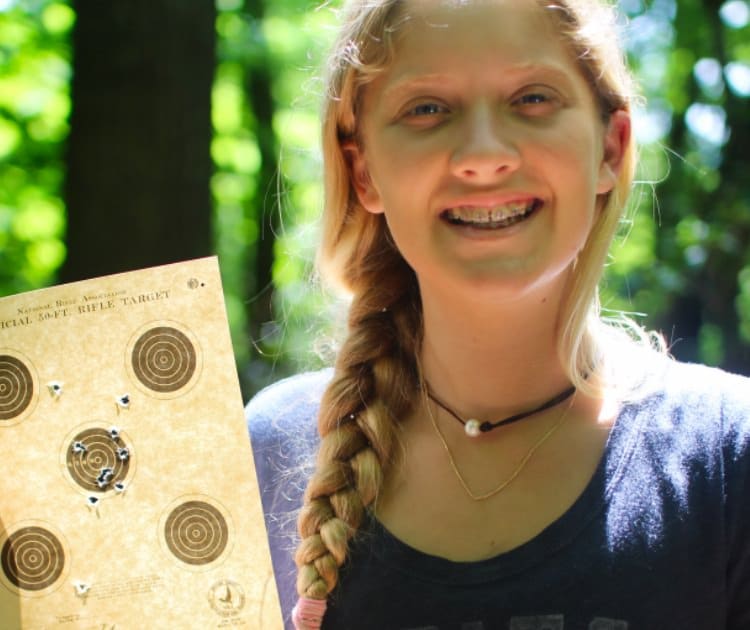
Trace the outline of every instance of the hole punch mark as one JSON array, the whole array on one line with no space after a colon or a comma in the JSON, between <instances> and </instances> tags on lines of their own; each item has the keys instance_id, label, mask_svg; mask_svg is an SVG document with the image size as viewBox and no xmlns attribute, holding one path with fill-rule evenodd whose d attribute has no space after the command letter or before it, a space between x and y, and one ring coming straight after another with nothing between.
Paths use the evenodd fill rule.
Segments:
<instances>
[{"instance_id":1,"label":"hole punch mark","mask_svg":"<svg viewBox=\"0 0 750 630\"><path fill-rule=\"evenodd\" d=\"M63 392L63 387L64 383L60 381L55 380L48 382L47 387L49 392L52 397L57 400L62 396Z\"/></svg>"},{"instance_id":2,"label":"hole punch mark","mask_svg":"<svg viewBox=\"0 0 750 630\"><path fill-rule=\"evenodd\" d=\"M131 401L129 393L124 394L116 397L116 403L118 410L123 409L125 410L130 408Z\"/></svg>"},{"instance_id":3,"label":"hole punch mark","mask_svg":"<svg viewBox=\"0 0 750 630\"><path fill-rule=\"evenodd\" d=\"M100 472L96 479L97 484L101 489L105 489L111 482L114 476L114 470L110 467L103 467Z\"/></svg>"}]
</instances>

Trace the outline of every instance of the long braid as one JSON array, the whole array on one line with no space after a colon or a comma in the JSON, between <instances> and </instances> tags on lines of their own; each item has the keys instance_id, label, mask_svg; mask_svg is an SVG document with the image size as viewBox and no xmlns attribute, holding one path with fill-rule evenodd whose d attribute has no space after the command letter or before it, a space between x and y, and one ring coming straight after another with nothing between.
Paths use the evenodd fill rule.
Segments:
<instances>
[{"instance_id":1,"label":"long braid","mask_svg":"<svg viewBox=\"0 0 750 630\"><path fill-rule=\"evenodd\" d=\"M415 355L421 334L421 320L415 280L412 272L384 235L363 259L357 270L352 270L354 294L349 313L349 334L339 352L333 378L322 399L318 422L321 439L316 468L308 484L298 522L299 533L302 539L295 556L298 567L297 591L301 597L317 600L325 599L337 583L339 567L345 562L349 541L361 525L365 511L375 501L395 450L397 421L410 411L417 382Z\"/></svg>"},{"instance_id":2,"label":"long braid","mask_svg":"<svg viewBox=\"0 0 750 630\"><path fill-rule=\"evenodd\" d=\"M298 567L297 588L300 599L292 614L297 630L315 630L321 626L327 596L338 583L338 569L345 561L349 542L362 523L366 509L375 502L394 451L397 420L409 412L417 385L415 353L421 337L421 312L415 275L395 248L382 216L374 216L361 207L351 185L349 163L342 150L342 142L356 135L354 107L361 81L354 76L386 64L389 54L387 26L400 0L385 0L382 4L360 14L356 6L334 50L323 130L323 145L326 199L321 243L318 254L318 270L327 281L340 287L352 296L349 314L348 335L338 354L333 378L323 396L318 421L321 439L316 468L308 483L297 526L302 540L294 557ZM385 39L376 40L367 36L368 32L384 34Z\"/></svg>"}]
</instances>

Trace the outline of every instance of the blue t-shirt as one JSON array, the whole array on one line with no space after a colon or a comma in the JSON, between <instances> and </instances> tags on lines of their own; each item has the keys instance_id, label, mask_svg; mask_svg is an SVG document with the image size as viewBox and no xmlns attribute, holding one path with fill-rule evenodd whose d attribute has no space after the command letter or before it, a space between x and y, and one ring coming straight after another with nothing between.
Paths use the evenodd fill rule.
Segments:
<instances>
[{"instance_id":1,"label":"blue t-shirt","mask_svg":"<svg viewBox=\"0 0 750 630\"><path fill-rule=\"evenodd\" d=\"M651 362L649 394L624 405L611 431L602 459L586 488L569 509L532 540L493 558L476 562L455 562L419 552L396 539L372 516L354 540L337 587L330 596L323 629L364 630L750 630L750 380L698 365L686 365L655 356ZM317 445L317 413L321 394L332 374L329 370L286 379L260 392L246 408L277 583L287 629L293 627L288 617L296 599L293 553L297 543L296 518Z\"/></svg>"}]
</instances>

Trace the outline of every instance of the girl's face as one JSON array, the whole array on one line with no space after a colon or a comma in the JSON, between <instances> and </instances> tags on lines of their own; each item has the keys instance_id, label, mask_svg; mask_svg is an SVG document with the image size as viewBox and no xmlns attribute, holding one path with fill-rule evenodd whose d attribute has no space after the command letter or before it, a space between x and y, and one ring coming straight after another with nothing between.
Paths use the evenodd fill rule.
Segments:
<instances>
[{"instance_id":1,"label":"girl's face","mask_svg":"<svg viewBox=\"0 0 750 630\"><path fill-rule=\"evenodd\" d=\"M353 184L364 207L372 213L384 213L399 250L415 271L423 293L434 288L490 288L494 296L518 296L553 282L561 282L585 241L597 216L597 196L611 191L629 130L627 114L617 111L605 126L591 91L554 26L554 20L532 0L412 0L405 3L406 20L398 28L394 62L365 89L358 121L361 143L345 147L351 156Z\"/></svg>"}]
</instances>

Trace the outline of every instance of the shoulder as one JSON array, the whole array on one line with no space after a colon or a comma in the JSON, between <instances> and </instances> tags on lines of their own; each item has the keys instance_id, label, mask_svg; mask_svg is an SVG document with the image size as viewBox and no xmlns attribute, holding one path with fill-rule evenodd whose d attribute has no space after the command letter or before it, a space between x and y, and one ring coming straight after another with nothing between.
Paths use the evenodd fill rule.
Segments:
<instances>
[{"instance_id":1,"label":"shoulder","mask_svg":"<svg viewBox=\"0 0 750 630\"><path fill-rule=\"evenodd\" d=\"M255 395L245 408L246 420L260 484L265 493L281 482L288 483L295 479L294 483L303 487L306 475L311 471L319 440L317 429L317 417L322 395L332 376L332 370L304 373L281 380L265 388Z\"/></svg>"},{"instance_id":2,"label":"shoulder","mask_svg":"<svg viewBox=\"0 0 750 630\"><path fill-rule=\"evenodd\" d=\"M248 403L245 409L257 480L260 491L275 577L283 610L290 611L296 598L294 552L297 542L296 519L308 478L314 467L314 460L318 445L317 416L322 395L332 376L332 369L305 373L278 381L262 390Z\"/></svg>"},{"instance_id":3,"label":"shoulder","mask_svg":"<svg viewBox=\"0 0 750 630\"><path fill-rule=\"evenodd\" d=\"M727 628L750 628L750 502L746 501L750 482L750 378L728 373L718 369L695 365L675 364L671 366L668 390L680 404L674 407L680 410L679 415L687 419L687 431L680 431L694 436L695 452L703 455L704 466L683 466L685 477L692 477L693 485L709 484L722 508L711 512L711 520L722 524L722 537L713 548L725 553L728 603ZM697 521L706 527L706 519Z\"/></svg>"},{"instance_id":4,"label":"shoulder","mask_svg":"<svg viewBox=\"0 0 750 630\"><path fill-rule=\"evenodd\" d=\"M738 436L738 432L747 434L750 427L750 378L703 365L686 363L664 359L662 383L663 404L677 416L690 420L700 426L719 431L727 437Z\"/></svg>"},{"instance_id":5,"label":"shoulder","mask_svg":"<svg viewBox=\"0 0 750 630\"><path fill-rule=\"evenodd\" d=\"M248 412L266 413L274 410L283 411L305 403L318 403L319 399L334 374L331 368L301 373L278 381L262 389L249 401L246 407Z\"/></svg>"},{"instance_id":6,"label":"shoulder","mask_svg":"<svg viewBox=\"0 0 750 630\"><path fill-rule=\"evenodd\" d=\"M315 423L322 395L332 376L332 369L303 373L279 381L263 389L250 400L245 409L247 424L252 436L263 439L275 434L292 432L298 435L301 428Z\"/></svg>"},{"instance_id":7,"label":"shoulder","mask_svg":"<svg viewBox=\"0 0 750 630\"><path fill-rule=\"evenodd\" d=\"M636 396L650 410L667 414L674 420L693 420L702 425L711 420L727 426L750 422L750 378L701 364L681 362L654 352L647 352L641 356L641 376Z\"/></svg>"},{"instance_id":8,"label":"shoulder","mask_svg":"<svg viewBox=\"0 0 750 630\"><path fill-rule=\"evenodd\" d=\"M625 402L620 415L611 432L607 463L607 480L616 490L616 511L628 520L637 512L650 523L661 525L665 514L681 515L692 523L704 523L706 518L719 524L729 512L746 503L741 497L750 483L750 379L701 365L681 363L653 352L641 369L642 385L633 398ZM750 525L750 513L741 519Z\"/></svg>"},{"instance_id":9,"label":"shoulder","mask_svg":"<svg viewBox=\"0 0 750 630\"><path fill-rule=\"evenodd\" d=\"M666 368L666 376L665 383L673 390L681 393L689 398L692 397L713 399L714 397L735 399L746 404L750 404L750 378L738 374L734 374L715 367L692 363L685 363L665 358L661 360Z\"/></svg>"},{"instance_id":10,"label":"shoulder","mask_svg":"<svg viewBox=\"0 0 750 630\"><path fill-rule=\"evenodd\" d=\"M653 352L644 358L643 380L635 399L628 404L637 419L632 428L640 436L639 440L649 453L669 454L671 461L682 460L683 464L700 462L723 469L726 463L741 463L740 468L746 467L750 458L750 378L703 365L679 362Z\"/></svg>"},{"instance_id":11,"label":"shoulder","mask_svg":"<svg viewBox=\"0 0 750 630\"><path fill-rule=\"evenodd\" d=\"M309 475L314 468L315 455L318 447L317 414L322 394L332 375L330 370L302 374L282 380L262 390L246 405L246 415L256 473L270 537L281 540L292 538L294 515L302 503L302 497Z\"/></svg>"}]
</instances>

